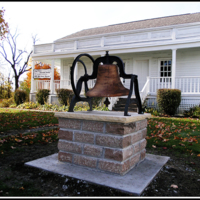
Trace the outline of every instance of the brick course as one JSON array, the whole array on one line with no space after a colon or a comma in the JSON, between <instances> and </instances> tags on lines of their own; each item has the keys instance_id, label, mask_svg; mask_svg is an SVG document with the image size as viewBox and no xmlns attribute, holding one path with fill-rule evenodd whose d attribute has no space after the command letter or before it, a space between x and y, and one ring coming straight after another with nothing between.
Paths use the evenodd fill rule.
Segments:
<instances>
[{"instance_id":1,"label":"brick course","mask_svg":"<svg viewBox=\"0 0 200 200\"><path fill-rule=\"evenodd\" d=\"M129 124L115 123L106 123L106 133L110 133L119 135L123 135L127 134L132 133L135 131L136 127L136 126L135 122Z\"/></svg>"},{"instance_id":2,"label":"brick course","mask_svg":"<svg viewBox=\"0 0 200 200\"><path fill-rule=\"evenodd\" d=\"M130 160L130 166L134 166L136 164L140 161L140 153L136 153L138 154L133 154L135 155L131 157Z\"/></svg>"},{"instance_id":3,"label":"brick course","mask_svg":"<svg viewBox=\"0 0 200 200\"><path fill-rule=\"evenodd\" d=\"M95 132L99 132L103 133L104 122L100 122L94 121L83 120L82 130Z\"/></svg>"},{"instance_id":4,"label":"brick course","mask_svg":"<svg viewBox=\"0 0 200 200\"><path fill-rule=\"evenodd\" d=\"M61 139L68 140L72 141L73 139L73 131L69 131L59 130L58 133L58 138Z\"/></svg>"},{"instance_id":5,"label":"brick course","mask_svg":"<svg viewBox=\"0 0 200 200\"><path fill-rule=\"evenodd\" d=\"M136 131L143 129L147 127L147 119L145 119L143 120L137 121L136 124Z\"/></svg>"},{"instance_id":6,"label":"brick course","mask_svg":"<svg viewBox=\"0 0 200 200\"><path fill-rule=\"evenodd\" d=\"M81 128L81 120L75 119L69 119L63 118L59 118L59 127L62 128L76 129L80 130Z\"/></svg>"},{"instance_id":7,"label":"brick course","mask_svg":"<svg viewBox=\"0 0 200 200\"><path fill-rule=\"evenodd\" d=\"M95 145L93 145L85 144L84 147L84 153L85 155L89 155L95 157L101 157L102 156L103 148L104 147L99 147Z\"/></svg>"},{"instance_id":8,"label":"brick course","mask_svg":"<svg viewBox=\"0 0 200 200\"><path fill-rule=\"evenodd\" d=\"M146 139L144 139L140 141L140 151L144 149L146 146L146 142L147 144Z\"/></svg>"},{"instance_id":9,"label":"brick course","mask_svg":"<svg viewBox=\"0 0 200 200\"><path fill-rule=\"evenodd\" d=\"M96 168L97 163L97 159L95 158L91 158L86 156L80 155L74 155L74 163L79 165L88 166L86 167Z\"/></svg>"},{"instance_id":10,"label":"brick course","mask_svg":"<svg viewBox=\"0 0 200 200\"><path fill-rule=\"evenodd\" d=\"M146 149L144 149L141 151L140 160L144 160L146 153Z\"/></svg>"},{"instance_id":11,"label":"brick course","mask_svg":"<svg viewBox=\"0 0 200 200\"><path fill-rule=\"evenodd\" d=\"M87 143L94 144L94 134L90 133L86 133L79 131L78 132L74 132L74 141L85 143Z\"/></svg>"},{"instance_id":12,"label":"brick course","mask_svg":"<svg viewBox=\"0 0 200 200\"><path fill-rule=\"evenodd\" d=\"M58 145L58 149L64 151L78 153L82 153L82 144L72 142L66 141L60 141L59 139Z\"/></svg>"},{"instance_id":13,"label":"brick course","mask_svg":"<svg viewBox=\"0 0 200 200\"><path fill-rule=\"evenodd\" d=\"M134 154L138 153L140 150L140 141L136 143L133 145L134 150Z\"/></svg>"},{"instance_id":14,"label":"brick course","mask_svg":"<svg viewBox=\"0 0 200 200\"><path fill-rule=\"evenodd\" d=\"M121 162L125 160L131 156L133 155L133 148L134 147L130 146L127 148L122 150L120 149L109 148L105 148L104 158L114 160L119 161Z\"/></svg>"},{"instance_id":15,"label":"brick course","mask_svg":"<svg viewBox=\"0 0 200 200\"><path fill-rule=\"evenodd\" d=\"M73 155L69 153L63 152L59 152L58 155L58 160L61 161L73 163L72 162Z\"/></svg>"},{"instance_id":16,"label":"brick course","mask_svg":"<svg viewBox=\"0 0 200 200\"><path fill-rule=\"evenodd\" d=\"M98 169L108 171L114 173L120 174L121 173L122 165L122 164L115 162L104 160L99 160L98 167Z\"/></svg>"},{"instance_id":17,"label":"brick course","mask_svg":"<svg viewBox=\"0 0 200 200\"><path fill-rule=\"evenodd\" d=\"M125 137L117 136L112 136L108 135L104 134L106 135L97 135L96 138L96 144L99 145L108 147L119 148L124 148L130 145L131 145L131 137L130 135Z\"/></svg>"}]
</instances>

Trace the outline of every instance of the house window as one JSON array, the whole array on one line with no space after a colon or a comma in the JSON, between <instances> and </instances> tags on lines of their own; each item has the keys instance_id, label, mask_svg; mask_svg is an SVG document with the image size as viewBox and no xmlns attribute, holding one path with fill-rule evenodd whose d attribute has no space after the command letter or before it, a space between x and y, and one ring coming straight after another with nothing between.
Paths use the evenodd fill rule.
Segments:
<instances>
[{"instance_id":1,"label":"house window","mask_svg":"<svg viewBox=\"0 0 200 200\"><path fill-rule=\"evenodd\" d=\"M164 81L168 82L170 81L171 83L171 60L166 60L164 61L160 61L160 77L163 77L159 80L161 80L161 82L166 82Z\"/></svg>"}]
</instances>

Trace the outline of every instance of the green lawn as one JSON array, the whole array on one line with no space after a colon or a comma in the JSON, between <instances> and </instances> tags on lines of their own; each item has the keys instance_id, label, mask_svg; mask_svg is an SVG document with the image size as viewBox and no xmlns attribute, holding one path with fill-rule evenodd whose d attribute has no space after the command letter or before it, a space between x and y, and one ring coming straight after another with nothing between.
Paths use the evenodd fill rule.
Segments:
<instances>
[{"instance_id":1,"label":"green lawn","mask_svg":"<svg viewBox=\"0 0 200 200\"><path fill-rule=\"evenodd\" d=\"M51 130L45 131L40 131L31 133L23 134L19 134L8 136L7 136L0 138L0 157L1 155L3 156L5 152L7 153L13 151L20 151L20 147L22 146L26 146L31 145L35 143L46 144L54 142L58 140L58 128L56 128Z\"/></svg>"},{"instance_id":2,"label":"green lawn","mask_svg":"<svg viewBox=\"0 0 200 200\"><path fill-rule=\"evenodd\" d=\"M10 109L0 108L0 132L1 132L14 129L23 129L32 128L38 126L47 125L45 124L53 125L58 124L58 119L55 117L53 112L38 112L22 110L14 109Z\"/></svg>"},{"instance_id":3,"label":"green lawn","mask_svg":"<svg viewBox=\"0 0 200 200\"><path fill-rule=\"evenodd\" d=\"M157 117L153 117L148 120L147 133L147 148L155 148L159 147L165 149L171 149L171 150L183 153L187 153L191 155L195 155L200 156L200 120L196 119L184 118L179 118ZM53 125L58 124L58 119L55 117L53 112L43 112L29 111L14 109L10 109L0 108L0 133L12 129L23 129L32 128L37 126L46 125L44 124ZM22 143L18 141L25 139L20 135L16 137L6 139L10 142L9 143L14 141L17 143ZM28 143L32 143L33 138L30 137ZM0 138L2 144L4 138ZM41 141L37 137L35 141ZM28 136L26 136L25 141ZM9 145L12 146L12 144Z\"/></svg>"},{"instance_id":4,"label":"green lawn","mask_svg":"<svg viewBox=\"0 0 200 200\"><path fill-rule=\"evenodd\" d=\"M147 135L146 140L147 138L147 147L154 148L161 147L164 149L172 149L180 152L187 153L200 156L200 120L191 119L187 118L167 118L155 117L148 120Z\"/></svg>"}]
</instances>

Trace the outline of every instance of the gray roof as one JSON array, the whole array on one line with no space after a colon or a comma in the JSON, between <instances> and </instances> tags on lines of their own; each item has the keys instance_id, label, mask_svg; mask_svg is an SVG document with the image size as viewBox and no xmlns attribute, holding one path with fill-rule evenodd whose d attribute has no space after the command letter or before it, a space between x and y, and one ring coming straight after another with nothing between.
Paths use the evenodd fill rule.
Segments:
<instances>
[{"instance_id":1,"label":"gray roof","mask_svg":"<svg viewBox=\"0 0 200 200\"><path fill-rule=\"evenodd\" d=\"M100 27L85 29L69 35L65 37L59 39L56 41L63 40L78 37L93 35L103 34L115 32L126 31L140 29L165 26L180 24L191 23L196 22L200 22L200 12L197 13L193 13L178 15L164 17L156 18L149 19L136 21L124 23L117 24Z\"/></svg>"}]
</instances>

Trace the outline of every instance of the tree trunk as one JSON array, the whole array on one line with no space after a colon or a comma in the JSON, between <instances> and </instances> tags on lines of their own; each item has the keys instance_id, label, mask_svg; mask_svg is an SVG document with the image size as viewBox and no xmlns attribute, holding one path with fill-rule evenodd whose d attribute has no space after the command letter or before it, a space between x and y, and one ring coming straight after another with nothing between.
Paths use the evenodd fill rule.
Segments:
<instances>
[{"instance_id":1,"label":"tree trunk","mask_svg":"<svg viewBox=\"0 0 200 200\"><path fill-rule=\"evenodd\" d=\"M19 77L17 76L15 76L15 89L16 91L19 87Z\"/></svg>"}]
</instances>

